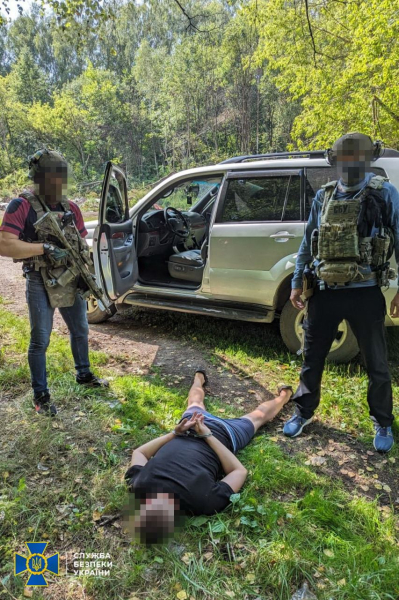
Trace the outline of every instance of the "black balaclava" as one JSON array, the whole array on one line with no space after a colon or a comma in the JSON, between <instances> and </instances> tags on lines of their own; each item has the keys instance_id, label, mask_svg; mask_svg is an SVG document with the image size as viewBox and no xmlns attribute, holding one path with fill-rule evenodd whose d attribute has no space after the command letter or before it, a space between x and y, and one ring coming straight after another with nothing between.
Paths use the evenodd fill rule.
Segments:
<instances>
[{"instance_id":1,"label":"black balaclava","mask_svg":"<svg viewBox=\"0 0 399 600\"><path fill-rule=\"evenodd\" d=\"M354 132L346 134L338 139L334 144L332 148L332 152L336 159L337 172L344 185L349 188L355 186L365 178L365 174L369 170L374 150L373 143L370 137L362 133Z\"/></svg>"}]
</instances>

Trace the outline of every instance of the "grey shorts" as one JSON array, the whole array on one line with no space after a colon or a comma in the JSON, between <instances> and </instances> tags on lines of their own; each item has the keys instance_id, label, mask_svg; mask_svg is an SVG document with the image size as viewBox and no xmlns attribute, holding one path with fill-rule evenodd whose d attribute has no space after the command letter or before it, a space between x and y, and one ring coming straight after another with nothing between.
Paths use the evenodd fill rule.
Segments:
<instances>
[{"instance_id":1,"label":"grey shorts","mask_svg":"<svg viewBox=\"0 0 399 600\"><path fill-rule=\"evenodd\" d=\"M233 452L235 453L244 448L250 441L254 435L255 431L254 425L250 419L243 417L228 419L224 419L213 415L207 411L197 406L192 406L183 413L181 419L192 416L193 412L200 412L204 414L205 418L204 420L206 425L212 430L212 424L215 423L219 425L218 429L223 428L227 439L230 443Z\"/></svg>"}]
</instances>

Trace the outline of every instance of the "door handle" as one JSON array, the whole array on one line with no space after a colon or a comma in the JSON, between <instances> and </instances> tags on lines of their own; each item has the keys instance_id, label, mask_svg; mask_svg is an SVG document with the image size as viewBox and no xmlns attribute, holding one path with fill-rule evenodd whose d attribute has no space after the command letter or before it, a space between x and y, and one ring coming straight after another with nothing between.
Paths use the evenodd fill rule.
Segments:
<instances>
[{"instance_id":1,"label":"door handle","mask_svg":"<svg viewBox=\"0 0 399 600\"><path fill-rule=\"evenodd\" d=\"M292 234L288 232L281 231L274 234L270 235L270 238L276 239L287 238L294 238L297 236L294 234Z\"/></svg>"}]
</instances>

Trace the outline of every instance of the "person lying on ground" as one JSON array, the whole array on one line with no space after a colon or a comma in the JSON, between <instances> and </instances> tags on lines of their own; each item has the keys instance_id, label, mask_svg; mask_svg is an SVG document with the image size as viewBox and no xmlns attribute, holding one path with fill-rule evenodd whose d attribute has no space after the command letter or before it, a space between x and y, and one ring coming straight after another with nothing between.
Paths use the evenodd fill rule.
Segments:
<instances>
[{"instance_id":1,"label":"person lying on ground","mask_svg":"<svg viewBox=\"0 0 399 600\"><path fill-rule=\"evenodd\" d=\"M189 393L187 409L173 431L146 443L133 451L131 465L125 475L129 490L134 493L136 508L134 517L129 517L127 527L143 543L158 543L166 540L186 515L210 515L223 510L230 502L230 496L241 489L247 477L247 470L235 455L248 444L258 429L273 419L290 399L293 392L291 386L281 385L278 390L279 395L273 399L262 403L253 411L239 418L225 419L217 417L207 411L204 402L204 385L207 380L205 371L200 369L195 372L194 381Z\"/></svg>"}]
</instances>

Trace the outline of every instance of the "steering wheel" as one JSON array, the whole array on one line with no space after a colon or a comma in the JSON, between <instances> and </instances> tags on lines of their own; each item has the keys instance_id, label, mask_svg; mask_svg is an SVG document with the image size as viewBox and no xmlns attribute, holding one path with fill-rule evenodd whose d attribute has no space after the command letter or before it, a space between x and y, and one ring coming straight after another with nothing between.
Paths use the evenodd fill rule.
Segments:
<instances>
[{"instance_id":1,"label":"steering wheel","mask_svg":"<svg viewBox=\"0 0 399 600\"><path fill-rule=\"evenodd\" d=\"M178 210L172 207L166 207L164 210L164 215L165 223L168 229L175 235L185 240L190 236L191 230L190 224L186 217Z\"/></svg>"}]
</instances>

